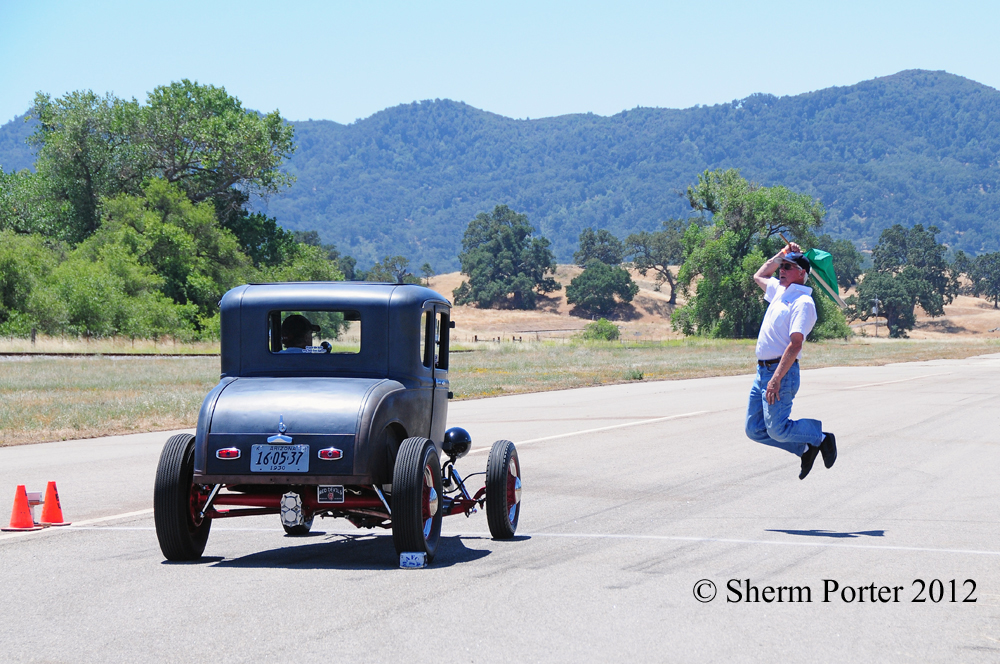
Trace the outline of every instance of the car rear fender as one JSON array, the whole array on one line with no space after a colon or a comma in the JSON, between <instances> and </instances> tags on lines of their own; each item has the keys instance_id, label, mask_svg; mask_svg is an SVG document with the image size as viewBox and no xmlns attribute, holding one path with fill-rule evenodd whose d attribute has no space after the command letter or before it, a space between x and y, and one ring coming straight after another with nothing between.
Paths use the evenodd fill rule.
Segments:
<instances>
[{"instance_id":1,"label":"car rear fender","mask_svg":"<svg viewBox=\"0 0 1000 664\"><path fill-rule=\"evenodd\" d=\"M370 475L376 484L388 484L392 482L392 474L399 443L409 436L430 436L431 415L427 390L405 389L400 384L398 389L384 391L373 408L366 408L359 430L364 432L364 442L357 447L358 453L364 455L363 466L360 461L355 468Z\"/></svg>"},{"instance_id":2,"label":"car rear fender","mask_svg":"<svg viewBox=\"0 0 1000 664\"><path fill-rule=\"evenodd\" d=\"M234 377L223 377L220 381L208 394L203 401L199 414L196 431L195 468L195 473L203 473L207 465L207 441L215 406L222 392L232 383L238 379Z\"/></svg>"}]
</instances>

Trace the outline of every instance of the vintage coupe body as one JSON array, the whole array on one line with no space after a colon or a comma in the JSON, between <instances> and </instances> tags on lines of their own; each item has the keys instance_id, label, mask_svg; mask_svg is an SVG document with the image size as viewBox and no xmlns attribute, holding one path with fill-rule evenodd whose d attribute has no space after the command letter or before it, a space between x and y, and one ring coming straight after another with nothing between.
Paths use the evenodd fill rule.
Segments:
<instances>
[{"instance_id":1,"label":"vintage coupe body","mask_svg":"<svg viewBox=\"0 0 1000 664\"><path fill-rule=\"evenodd\" d=\"M510 441L494 442L488 459L485 485L472 496L454 465L473 444L466 430L446 427L449 392L450 303L434 291L420 286L342 282L308 282L244 285L227 292L221 300L221 379L203 401L195 435L181 434L168 439L158 465L154 495L154 517L160 548L168 560L195 560L203 554L213 519L279 513L284 531L291 536L308 534L316 516L344 517L360 528L391 527L397 553L434 558L443 515L472 514L485 504L491 535L502 540L514 536L520 514L520 467L516 449Z\"/></svg>"}]
</instances>

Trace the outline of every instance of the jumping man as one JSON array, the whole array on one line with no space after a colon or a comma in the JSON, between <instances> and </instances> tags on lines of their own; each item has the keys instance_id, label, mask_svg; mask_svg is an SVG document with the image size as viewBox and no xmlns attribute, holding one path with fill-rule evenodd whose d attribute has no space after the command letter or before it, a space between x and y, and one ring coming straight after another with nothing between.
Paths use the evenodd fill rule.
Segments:
<instances>
[{"instance_id":1,"label":"jumping man","mask_svg":"<svg viewBox=\"0 0 1000 664\"><path fill-rule=\"evenodd\" d=\"M751 391L746 419L746 434L753 440L785 450L801 457L800 481L811 471L817 453L821 452L826 468L832 467L837 457L835 434L822 432L822 422L813 419L789 420L793 399L799 388L799 358L804 340L815 325L817 316L811 288L805 286L812 266L794 241L762 265L754 275L754 281L764 292L769 305L761 326L756 347L758 366L755 382ZM771 276L780 268L780 279Z\"/></svg>"}]
</instances>

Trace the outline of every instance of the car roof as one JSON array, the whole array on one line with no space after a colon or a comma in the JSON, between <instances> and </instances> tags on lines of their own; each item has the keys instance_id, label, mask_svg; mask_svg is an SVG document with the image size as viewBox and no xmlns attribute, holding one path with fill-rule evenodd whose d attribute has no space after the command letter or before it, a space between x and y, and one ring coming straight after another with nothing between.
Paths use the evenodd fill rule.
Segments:
<instances>
[{"instance_id":1,"label":"car roof","mask_svg":"<svg viewBox=\"0 0 1000 664\"><path fill-rule=\"evenodd\" d=\"M420 318L422 312L451 306L447 299L435 291L420 285L359 282L286 282L242 285L227 292L220 301L222 374L226 376L326 375L381 376L395 375L421 363L418 351L421 332ZM361 350L358 354L327 356L323 355L275 354L268 349L269 319L272 313L278 311L358 311L363 321Z\"/></svg>"},{"instance_id":2,"label":"car roof","mask_svg":"<svg viewBox=\"0 0 1000 664\"><path fill-rule=\"evenodd\" d=\"M297 309L328 304L331 298L339 302L354 301L361 305L374 305L392 302L394 306L404 306L409 305L420 306L429 301L450 306L450 302L440 294L426 287L414 284L398 284L350 281L351 282L292 282L252 283L234 290L242 290L241 297L244 307L264 304L273 300L274 304Z\"/></svg>"}]
</instances>

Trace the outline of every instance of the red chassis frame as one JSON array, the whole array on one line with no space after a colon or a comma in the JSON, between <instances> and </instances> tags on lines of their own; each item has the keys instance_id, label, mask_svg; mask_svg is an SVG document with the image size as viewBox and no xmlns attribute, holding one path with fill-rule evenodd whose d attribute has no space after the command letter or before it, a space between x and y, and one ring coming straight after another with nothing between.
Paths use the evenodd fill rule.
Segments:
<instances>
[{"instance_id":1,"label":"red chassis frame","mask_svg":"<svg viewBox=\"0 0 1000 664\"><path fill-rule=\"evenodd\" d=\"M280 513L281 494L226 493L218 492L212 501L211 507L201 515L212 489L212 485L192 484L190 496L191 515L195 523L200 523L203 518L215 519ZM344 502L332 503L320 502L313 491L300 494L304 511L310 514L337 513L341 515L356 514L360 516L378 516L388 521L391 517L382 498L373 489L365 487L345 487ZM486 488L482 487L472 498L461 495L454 497L444 496L442 502L442 517L462 513L469 516L483 505ZM219 511L215 506L234 506L248 509L230 509Z\"/></svg>"}]
</instances>

